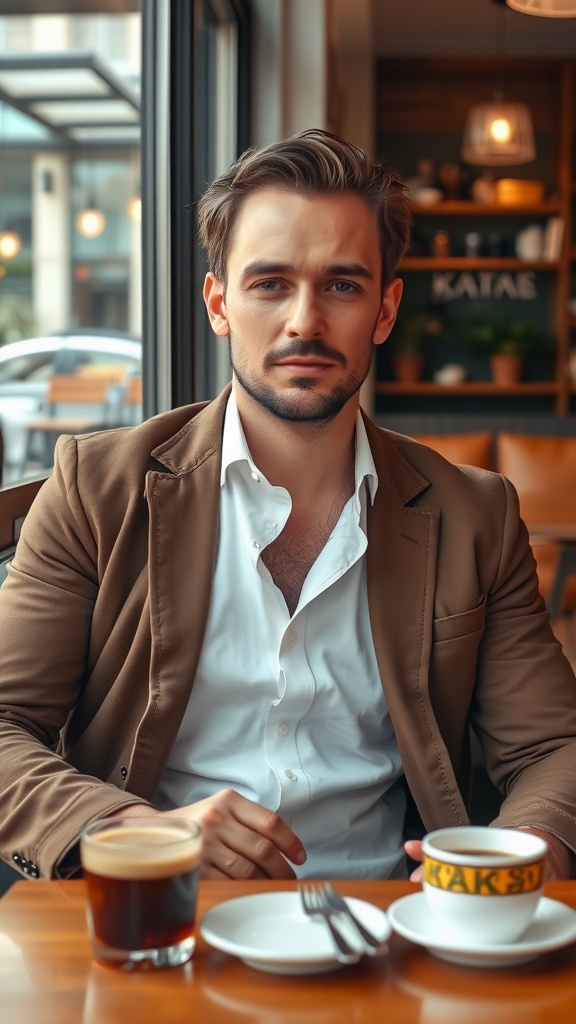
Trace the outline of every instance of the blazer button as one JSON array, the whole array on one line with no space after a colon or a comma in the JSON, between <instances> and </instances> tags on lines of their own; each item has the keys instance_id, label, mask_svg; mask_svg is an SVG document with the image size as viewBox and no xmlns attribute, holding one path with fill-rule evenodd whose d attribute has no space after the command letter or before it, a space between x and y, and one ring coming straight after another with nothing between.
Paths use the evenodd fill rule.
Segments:
<instances>
[{"instance_id":1,"label":"blazer button","mask_svg":"<svg viewBox=\"0 0 576 1024\"><path fill-rule=\"evenodd\" d=\"M29 872L30 876L34 878L38 878L39 876L39 870L36 864L30 862L29 867Z\"/></svg>"},{"instance_id":2,"label":"blazer button","mask_svg":"<svg viewBox=\"0 0 576 1024\"><path fill-rule=\"evenodd\" d=\"M20 865L22 859L20 855L16 852L12 854L12 858L13 862L17 865Z\"/></svg>"},{"instance_id":3,"label":"blazer button","mask_svg":"<svg viewBox=\"0 0 576 1024\"><path fill-rule=\"evenodd\" d=\"M28 861L23 859L22 860L21 862L22 870L25 874L29 874L30 872L30 865Z\"/></svg>"},{"instance_id":4,"label":"blazer button","mask_svg":"<svg viewBox=\"0 0 576 1024\"><path fill-rule=\"evenodd\" d=\"M128 771L126 766L122 766L120 772L122 779L126 779L127 777Z\"/></svg>"}]
</instances>

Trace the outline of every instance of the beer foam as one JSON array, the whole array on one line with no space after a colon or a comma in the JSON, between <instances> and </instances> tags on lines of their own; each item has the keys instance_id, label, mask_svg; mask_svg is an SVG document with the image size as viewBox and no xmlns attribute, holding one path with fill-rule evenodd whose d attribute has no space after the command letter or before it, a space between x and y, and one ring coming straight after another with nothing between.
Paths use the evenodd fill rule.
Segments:
<instances>
[{"instance_id":1,"label":"beer foam","mask_svg":"<svg viewBox=\"0 0 576 1024\"><path fill-rule=\"evenodd\" d=\"M120 828L106 828L81 838L81 861L84 869L94 874L112 878L140 880L158 878L187 873L197 868L200 860L201 846L201 835L191 836L183 829L166 824L144 827L135 821L134 825Z\"/></svg>"}]
</instances>

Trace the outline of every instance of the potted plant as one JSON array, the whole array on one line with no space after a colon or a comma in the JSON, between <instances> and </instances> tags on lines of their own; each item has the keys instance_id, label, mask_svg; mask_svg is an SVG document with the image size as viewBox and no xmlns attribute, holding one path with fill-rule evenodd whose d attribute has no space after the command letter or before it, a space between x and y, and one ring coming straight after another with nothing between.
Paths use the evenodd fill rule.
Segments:
<instances>
[{"instance_id":1,"label":"potted plant","mask_svg":"<svg viewBox=\"0 0 576 1024\"><path fill-rule=\"evenodd\" d=\"M414 312L401 306L394 327L390 336L391 354L394 376L398 382L407 383L415 383L421 379L424 363L424 344L430 337L440 335L442 331L441 321L437 315L431 312Z\"/></svg>"},{"instance_id":2,"label":"potted plant","mask_svg":"<svg viewBox=\"0 0 576 1024\"><path fill-rule=\"evenodd\" d=\"M525 358L530 352L547 349L547 344L541 332L533 324L510 317L504 317L491 320L470 320L466 326L466 336L473 346L485 352L488 357L493 381L496 385L506 387L513 386L521 380Z\"/></svg>"}]
</instances>

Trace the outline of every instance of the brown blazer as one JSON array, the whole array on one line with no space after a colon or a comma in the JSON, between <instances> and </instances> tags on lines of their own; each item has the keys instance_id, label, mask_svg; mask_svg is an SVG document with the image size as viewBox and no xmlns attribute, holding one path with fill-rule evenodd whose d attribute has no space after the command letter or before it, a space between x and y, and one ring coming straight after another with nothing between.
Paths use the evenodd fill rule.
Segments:
<instances>
[{"instance_id":1,"label":"brown blazer","mask_svg":"<svg viewBox=\"0 0 576 1024\"><path fill-rule=\"evenodd\" d=\"M169 411L136 427L59 440L55 468L28 515L8 579L0 590L0 856L45 877L68 872L81 826L95 817L140 799L152 801L192 690L206 622L218 518L221 430L227 390L213 403ZM429 448L366 422L379 479L377 496L368 516L367 581L373 636L382 681L411 792L426 829L467 822L468 721L476 725L494 781L507 793L498 825L532 824L548 829L576 848L576 680L551 632L535 574L535 566L512 486L498 474L453 466Z\"/></svg>"}]
</instances>

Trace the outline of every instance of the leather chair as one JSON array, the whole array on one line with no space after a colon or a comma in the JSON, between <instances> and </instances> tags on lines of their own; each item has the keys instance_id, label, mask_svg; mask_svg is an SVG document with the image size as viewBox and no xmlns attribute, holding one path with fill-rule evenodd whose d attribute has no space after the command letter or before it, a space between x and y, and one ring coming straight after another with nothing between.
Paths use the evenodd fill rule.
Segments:
<instances>
[{"instance_id":1,"label":"leather chair","mask_svg":"<svg viewBox=\"0 0 576 1024\"><path fill-rule=\"evenodd\" d=\"M522 517L528 526L557 525L576 526L576 437L503 433L498 434L496 445L498 471L505 475L514 485L518 493ZM553 619L564 613L576 610L576 558L571 545L533 542L533 549L537 564L541 591L549 605ZM554 594L554 608L550 604L555 581L561 582L563 576L562 593L557 600Z\"/></svg>"},{"instance_id":2,"label":"leather chair","mask_svg":"<svg viewBox=\"0 0 576 1024\"><path fill-rule=\"evenodd\" d=\"M493 469L493 435L489 432L478 432L455 434L421 434L411 435L418 441L433 449L453 464L471 465L486 469Z\"/></svg>"}]
</instances>

